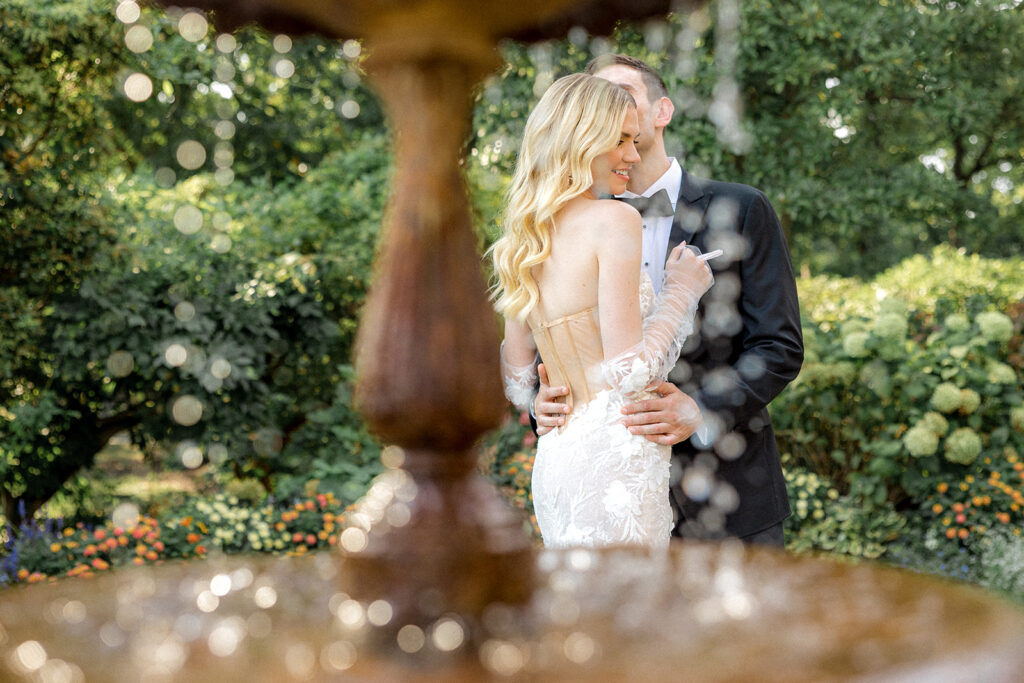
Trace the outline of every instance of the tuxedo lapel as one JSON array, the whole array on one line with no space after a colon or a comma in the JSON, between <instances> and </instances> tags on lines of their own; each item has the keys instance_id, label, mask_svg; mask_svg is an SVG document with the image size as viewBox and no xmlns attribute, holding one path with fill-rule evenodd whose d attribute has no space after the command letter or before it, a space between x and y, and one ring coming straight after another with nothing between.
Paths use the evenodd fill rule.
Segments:
<instances>
[{"instance_id":1,"label":"tuxedo lapel","mask_svg":"<svg viewBox=\"0 0 1024 683\"><path fill-rule=\"evenodd\" d=\"M683 169L679 195L676 205L676 209L665 255L666 261L672 249L683 241L691 244L695 235L701 232L706 226L707 212L711 197L711 192L706 190L705 185L691 176Z\"/></svg>"}]
</instances>

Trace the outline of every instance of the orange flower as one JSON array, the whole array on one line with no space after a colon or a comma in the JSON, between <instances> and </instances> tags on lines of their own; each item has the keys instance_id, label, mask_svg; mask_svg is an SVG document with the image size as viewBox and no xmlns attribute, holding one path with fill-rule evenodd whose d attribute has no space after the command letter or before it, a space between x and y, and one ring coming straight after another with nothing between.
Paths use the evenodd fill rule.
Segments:
<instances>
[{"instance_id":1,"label":"orange flower","mask_svg":"<svg viewBox=\"0 0 1024 683\"><path fill-rule=\"evenodd\" d=\"M97 529L94 533L94 538L99 541L105 540L106 536L106 530L102 529Z\"/></svg>"},{"instance_id":2,"label":"orange flower","mask_svg":"<svg viewBox=\"0 0 1024 683\"><path fill-rule=\"evenodd\" d=\"M200 540L200 536L194 533L189 533L186 537L186 541L189 543L196 543Z\"/></svg>"},{"instance_id":3,"label":"orange flower","mask_svg":"<svg viewBox=\"0 0 1024 683\"><path fill-rule=\"evenodd\" d=\"M967 538L969 534L968 530L965 528L961 528L958 532L958 537L963 540Z\"/></svg>"},{"instance_id":4,"label":"orange flower","mask_svg":"<svg viewBox=\"0 0 1024 683\"><path fill-rule=\"evenodd\" d=\"M165 549L165 546L163 542L158 540L154 544L153 542L153 547L156 551L161 552Z\"/></svg>"},{"instance_id":5,"label":"orange flower","mask_svg":"<svg viewBox=\"0 0 1024 683\"><path fill-rule=\"evenodd\" d=\"M83 555L87 557L94 555L97 551L97 547L91 544L87 546L83 551Z\"/></svg>"},{"instance_id":6,"label":"orange flower","mask_svg":"<svg viewBox=\"0 0 1024 683\"><path fill-rule=\"evenodd\" d=\"M308 534L305 538L305 543L309 546L315 546L317 543L317 537L312 534Z\"/></svg>"},{"instance_id":7,"label":"orange flower","mask_svg":"<svg viewBox=\"0 0 1024 683\"><path fill-rule=\"evenodd\" d=\"M299 532L295 532L292 536L292 542L297 544L302 542L303 538L303 534Z\"/></svg>"},{"instance_id":8,"label":"orange flower","mask_svg":"<svg viewBox=\"0 0 1024 683\"><path fill-rule=\"evenodd\" d=\"M932 506L932 510L934 514L939 514L943 511L943 507L941 504L937 503Z\"/></svg>"},{"instance_id":9,"label":"orange flower","mask_svg":"<svg viewBox=\"0 0 1024 683\"><path fill-rule=\"evenodd\" d=\"M145 560L141 557L135 557L131 562L135 565L141 565L145 563Z\"/></svg>"},{"instance_id":10,"label":"orange flower","mask_svg":"<svg viewBox=\"0 0 1024 683\"><path fill-rule=\"evenodd\" d=\"M155 561L160 558L156 551L150 550L145 554L145 558L151 561ZM199 550L202 546L197 547L197 553Z\"/></svg>"},{"instance_id":11,"label":"orange flower","mask_svg":"<svg viewBox=\"0 0 1024 683\"><path fill-rule=\"evenodd\" d=\"M28 570L23 568L18 571L17 576L19 580L24 580L28 578L30 574Z\"/></svg>"},{"instance_id":12,"label":"orange flower","mask_svg":"<svg viewBox=\"0 0 1024 683\"><path fill-rule=\"evenodd\" d=\"M126 536L119 536L117 540L118 544L123 547L127 546L129 542L129 538Z\"/></svg>"},{"instance_id":13,"label":"orange flower","mask_svg":"<svg viewBox=\"0 0 1024 683\"><path fill-rule=\"evenodd\" d=\"M92 568L99 570L105 570L109 568L109 564L101 558L95 558L91 563Z\"/></svg>"},{"instance_id":14,"label":"orange flower","mask_svg":"<svg viewBox=\"0 0 1024 683\"><path fill-rule=\"evenodd\" d=\"M947 538L952 539L956 538L957 532L958 531L954 528L951 527L946 530L945 534Z\"/></svg>"},{"instance_id":15,"label":"orange flower","mask_svg":"<svg viewBox=\"0 0 1024 683\"><path fill-rule=\"evenodd\" d=\"M948 484L944 482L942 482L937 485L937 491L940 493L945 493L948 489Z\"/></svg>"},{"instance_id":16,"label":"orange flower","mask_svg":"<svg viewBox=\"0 0 1024 683\"><path fill-rule=\"evenodd\" d=\"M27 581L29 583L36 583L46 578L46 575L39 572L34 572L28 576Z\"/></svg>"},{"instance_id":17,"label":"orange flower","mask_svg":"<svg viewBox=\"0 0 1024 683\"><path fill-rule=\"evenodd\" d=\"M1010 515L1005 512L996 513L996 517L998 521L1004 524L1008 524L1010 521Z\"/></svg>"},{"instance_id":18,"label":"orange flower","mask_svg":"<svg viewBox=\"0 0 1024 683\"><path fill-rule=\"evenodd\" d=\"M200 545L196 546L195 551L198 555L204 555L207 551L204 545Z\"/></svg>"}]
</instances>

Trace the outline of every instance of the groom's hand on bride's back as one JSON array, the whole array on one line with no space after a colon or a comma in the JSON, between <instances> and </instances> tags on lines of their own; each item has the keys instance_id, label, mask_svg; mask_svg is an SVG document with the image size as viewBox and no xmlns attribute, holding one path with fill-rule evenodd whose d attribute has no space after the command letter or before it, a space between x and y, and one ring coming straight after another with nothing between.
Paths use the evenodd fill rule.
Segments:
<instances>
[{"instance_id":1,"label":"groom's hand on bride's back","mask_svg":"<svg viewBox=\"0 0 1024 683\"><path fill-rule=\"evenodd\" d=\"M690 437L702 423L700 409L694 400L670 382L663 382L652 388L660 397L634 402L623 406L622 412L625 416L622 421L631 433L645 436L648 440L665 445L674 445Z\"/></svg>"},{"instance_id":2,"label":"groom's hand on bride's back","mask_svg":"<svg viewBox=\"0 0 1024 683\"><path fill-rule=\"evenodd\" d=\"M568 388L563 386L551 388L544 364L538 364L539 388L533 404L537 435L540 436L565 423L565 416L569 409L565 402L557 401L568 394Z\"/></svg>"}]
</instances>

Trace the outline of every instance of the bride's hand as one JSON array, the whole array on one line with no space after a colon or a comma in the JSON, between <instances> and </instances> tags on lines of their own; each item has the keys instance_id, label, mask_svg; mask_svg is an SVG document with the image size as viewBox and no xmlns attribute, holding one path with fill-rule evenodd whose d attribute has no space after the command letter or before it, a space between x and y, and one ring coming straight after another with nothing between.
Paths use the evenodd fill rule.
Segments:
<instances>
[{"instance_id":1,"label":"bride's hand","mask_svg":"<svg viewBox=\"0 0 1024 683\"><path fill-rule=\"evenodd\" d=\"M706 261L698 260L697 255L693 250L687 248L685 241L672 250L666 262L665 277L665 284L676 284L685 288L702 294L713 284L714 280L712 272Z\"/></svg>"}]
</instances>

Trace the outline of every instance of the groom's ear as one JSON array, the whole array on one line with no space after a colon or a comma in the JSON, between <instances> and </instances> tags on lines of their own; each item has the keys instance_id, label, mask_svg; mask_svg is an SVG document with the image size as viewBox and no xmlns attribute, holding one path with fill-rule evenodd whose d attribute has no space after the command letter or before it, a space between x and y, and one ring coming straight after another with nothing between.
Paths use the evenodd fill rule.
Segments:
<instances>
[{"instance_id":1,"label":"groom's ear","mask_svg":"<svg viewBox=\"0 0 1024 683\"><path fill-rule=\"evenodd\" d=\"M657 113L653 124L657 127L663 128L668 126L674 114L674 105L671 99L667 97L660 97L657 103Z\"/></svg>"}]
</instances>

